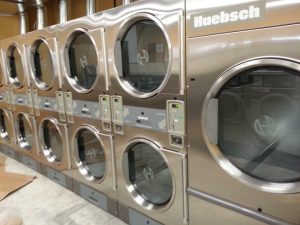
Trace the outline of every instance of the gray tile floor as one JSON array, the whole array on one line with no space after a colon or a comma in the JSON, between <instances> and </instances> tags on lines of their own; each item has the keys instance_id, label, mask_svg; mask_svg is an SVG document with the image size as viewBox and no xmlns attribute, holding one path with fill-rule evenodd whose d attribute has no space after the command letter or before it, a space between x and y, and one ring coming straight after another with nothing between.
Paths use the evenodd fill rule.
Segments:
<instances>
[{"instance_id":1,"label":"gray tile floor","mask_svg":"<svg viewBox=\"0 0 300 225\"><path fill-rule=\"evenodd\" d=\"M13 159L6 157L6 171L29 175L34 175L37 177L33 182L7 197L7 198L0 202L0 222L10 217L20 217L23 221L23 225L126 225L122 221L88 202L71 192L67 190L40 174L26 167Z\"/></svg>"}]
</instances>

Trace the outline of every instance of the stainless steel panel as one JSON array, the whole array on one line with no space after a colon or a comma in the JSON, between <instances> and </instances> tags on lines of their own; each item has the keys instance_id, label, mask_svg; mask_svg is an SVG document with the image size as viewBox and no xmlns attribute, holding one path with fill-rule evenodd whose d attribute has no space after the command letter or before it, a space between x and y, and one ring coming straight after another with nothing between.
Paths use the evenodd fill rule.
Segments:
<instances>
[{"instance_id":1,"label":"stainless steel panel","mask_svg":"<svg viewBox=\"0 0 300 225\"><path fill-rule=\"evenodd\" d=\"M188 126L189 180L189 186L199 190L225 199L255 210L261 208L264 213L280 218L294 224L298 224L300 220L297 210L300 198L300 194L279 194L271 193L251 187L242 183L223 170L218 164L206 145L203 130L205 126L204 122L201 118L205 113L206 109L203 108L204 101L208 94L209 90L223 73L237 64L246 60L262 57L271 59L276 57L285 60L292 60L299 63L300 56L299 42L298 40L300 29L299 25L289 25L291 26L278 27L218 35L214 35L207 37L192 38L187 40L187 49L188 97L187 108ZM221 209L222 214L206 215L198 213L193 208L197 206L197 201L202 204L200 201L190 197L190 211L191 218L190 223L195 224L202 218L213 223L222 218L223 224L239 224L242 215L225 216L233 213L226 210ZM211 209L215 206L205 204L202 206ZM241 171L239 176L244 176ZM255 182L252 186L258 185ZM249 224L254 223L250 221Z\"/></svg>"},{"instance_id":2,"label":"stainless steel panel","mask_svg":"<svg viewBox=\"0 0 300 225\"><path fill-rule=\"evenodd\" d=\"M114 159L113 137L110 135L99 132L99 128L101 124L99 120L95 120L87 118L79 117L75 117L76 124L70 125L68 131L69 131L70 149L70 154L72 166L72 177L77 183L81 183L88 187L92 188L105 195L112 201L116 201L117 200L115 164ZM85 155L90 158L88 160L93 163L92 168L97 170L102 169L102 164L97 163L96 158L94 152L95 148L100 148L100 144L103 151L103 155L98 156L105 162L104 174L101 173L102 177L98 177L94 174L92 174L89 167L87 168L84 164L87 163L80 160L84 160L79 156L78 138L78 134L85 129L91 135L89 140L85 147L87 147ZM80 151L83 151L82 146L80 146ZM78 193L79 195L80 191L77 186ZM84 176L83 171L87 172ZM110 209L114 212L116 210Z\"/></svg>"},{"instance_id":3,"label":"stainless steel panel","mask_svg":"<svg viewBox=\"0 0 300 225\"><path fill-rule=\"evenodd\" d=\"M244 1L236 0L227 1L217 0L212 1L198 0L186 0L187 20L186 19L187 37L191 37L212 35L220 33L224 33L270 27L282 25L286 25L298 23L300 20L299 12L300 8L300 1L289 1L281 0L277 1L273 0L242 0ZM200 23L204 23L195 28L194 23Z\"/></svg>"}]
</instances>

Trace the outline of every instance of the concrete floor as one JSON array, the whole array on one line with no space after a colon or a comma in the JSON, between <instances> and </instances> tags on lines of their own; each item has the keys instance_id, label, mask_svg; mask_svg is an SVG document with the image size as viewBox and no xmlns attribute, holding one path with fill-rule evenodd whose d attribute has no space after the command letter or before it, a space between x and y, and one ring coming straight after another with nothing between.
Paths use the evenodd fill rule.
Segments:
<instances>
[{"instance_id":1,"label":"concrete floor","mask_svg":"<svg viewBox=\"0 0 300 225\"><path fill-rule=\"evenodd\" d=\"M125 223L76 195L53 182L44 176L34 171L13 159L6 157L6 171L29 175L33 175L37 177L33 182L7 197L2 201L0 201L0 223L10 217L20 217L23 221L23 225L125 225Z\"/></svg>"}]
</instances>

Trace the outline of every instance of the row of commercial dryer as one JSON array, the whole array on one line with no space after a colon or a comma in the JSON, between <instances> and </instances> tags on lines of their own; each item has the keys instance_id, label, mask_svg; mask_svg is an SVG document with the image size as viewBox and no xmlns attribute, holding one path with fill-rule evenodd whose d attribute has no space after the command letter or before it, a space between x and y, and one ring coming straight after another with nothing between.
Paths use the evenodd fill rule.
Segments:
<instances>
[{"instance_id":1,"label":"row of commercial dryer","mask_svg":"<svg viewBox=\"0 0 300 225\"><path fill-rule=\"evenodd\" d=\"M127 222L131 224L220 224L283 224L299 224L300 186L299 116L300 32L300 1L245 0L241 1L157 0L142 0L137 2L1 41L1 59L0 132L2 149L12 155L18 154L22 162L46 174L50 178Z\"/></svg>"}]
</instances>

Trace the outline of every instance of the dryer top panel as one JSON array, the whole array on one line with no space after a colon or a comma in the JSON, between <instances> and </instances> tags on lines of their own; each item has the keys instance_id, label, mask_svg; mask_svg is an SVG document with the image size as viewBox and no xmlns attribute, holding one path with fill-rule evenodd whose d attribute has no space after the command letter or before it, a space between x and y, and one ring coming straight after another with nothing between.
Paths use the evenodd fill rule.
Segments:
<instances>
[{"instance_id":1,"label":"dryer top panel","mask_svg":"<svg viewBox=\"0 0 300 225\"><path fill-rule=\"evenodd\" d=\"M186 8L187 10L187 16L186 20L187 24L187 37L205 36L222 33L255 29L276 26L292 24L300 22L300 0L228 0L230 1L216 0L209 1L201 0L187 0Z\"/></svg>"}]
</instances>

